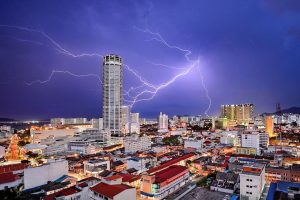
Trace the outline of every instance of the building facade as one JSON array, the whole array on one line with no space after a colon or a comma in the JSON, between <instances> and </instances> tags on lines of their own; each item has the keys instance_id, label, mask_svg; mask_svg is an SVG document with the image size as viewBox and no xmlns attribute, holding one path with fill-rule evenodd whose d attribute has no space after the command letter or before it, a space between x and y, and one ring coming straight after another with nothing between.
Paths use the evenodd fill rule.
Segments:
<instances>
[{"instance_id":1,"label":"building facade","mask_svg":"<svg viewBox=\"0 0 300 200\"><path fill-rule=\"evenodd\" d=\"M102 78L103 82L102 87L103 85L102 92L102 112L104 129L109 130L110 134L120 136L122 135L121 130L121 109L123 97L122 93L123 89L122 70L122 59L119 55L110 55L104 56L103 63L103 76Z\"/></svg>"},{"instance_id":2,"label":"building facade","mask_svg":"<svg viewBox=\"0 0 300 200\"><path fill-rule=\"evenodd\" d=\"M252 164L245 165L244 164L242 173L240 173L240 199L243 200L259 200L263 191L265 183L265 164L254 163Z\"/></svg>"},{"instance_id":3,"label":"building facade","mask_svg":"<svg viewBox=\"0 0 300 200\"><path fill-rule=\"evenodd\" d=\"M252 121L254 110L254 105L252 104L240 104L236 105L222 105L221 108L221 118L226 118L233 121L237 121L240 124L248 124L251 119Z\"/></svg>"},{"instance_id":4,"label":"building facade","mask_svg":"<svg viewBox=\"0 0 300 200\"><path fill-rule=\"evenodd\" d=\"M168 117L167 115L162 113L161 111L158 117L158 129L160 130L164 129L168 129Z\"/></svg>"}]
</instances>

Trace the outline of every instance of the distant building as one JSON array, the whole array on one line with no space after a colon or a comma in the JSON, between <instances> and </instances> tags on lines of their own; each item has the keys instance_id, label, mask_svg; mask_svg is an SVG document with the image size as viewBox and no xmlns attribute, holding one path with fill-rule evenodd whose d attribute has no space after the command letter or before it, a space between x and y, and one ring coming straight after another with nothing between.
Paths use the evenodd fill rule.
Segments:
<instances>
[{"instance_id":1,"label":"distant building","mask_svg":"<svg viewBox=\"0 0 300 200\"><path fill-rule=\"evenodd\" d=\"M106 170L110 170L110 162L109 160L97 159L91 159L87 161L85 161L83 162L84 168L84 174L87 175L97 177L99 173L100 173Z\"/></svg>"},{"instance_id":2,"label":"distant building","mask_svg":"<svg viewBox=\"0 0 300 200\"><path fill-rule=\"evenodd\" d=\"M94 119L91 119L91 123L93 128L95 128L99 130L103 130L103 118L98 118Z\"/></svg>"},{"instance_id":3,"label":"distant building","mask_svg":"<svg viewBox=\"0 0 300 200\"><path fill-rule=\"evenodd\" d=\"M130 131L131 133L135 133L140 134L140 126L139 113L130 113L130 119L131 117L130 126Z\"/></svg>"},{"instance_id":4,"label":"distant building","mask_svg":"<svg viewBox=\"0 0 300 200\"><path fill-rule=\"evenodd\" d=\"M236 146L240 145L239 144L238 131L225 131L221 133L222 135L220 141L221 144Z\"/></svg>"},{"instance_id":5,"label":"distant building","mask_svg":"<svg viewBox=\"0 0 300 200\"><path fill-rule=\"evenodd\" d=\"M265 130L269 135L269 137L273 137L274 135L274 125L272 116L266 116L265 119Z\"/></svg>"},{"instance_id":6,"label":"distant building","mask_svg":"<svg viewBox=\"0 0 300 200\"><path fill-rule=\"evenodd\" d=\"M257 150L256 148L248 147L236 147L236 152L237 154L248 155L257 155Z\"/></svg>"},{"instance_id":7,"label":"distant building","mask_svg":"<svg viewBox=\"0 0 300 200\"><path fill-rule=\"evenodd\" d=\"M50 119L50 122L53 127L55 127L61 125L66 125L79 124L83 124L88 123L88 122L87 118L54 118Z\"/></svg>"},{"instance_id":8,"label":"distant building","mask_svg":"<svg viewBox=\"0 0 300 200\"><path fill-rule=\"evenodd\" d=\"M103 85L102 92L102 108L104 129L109 131L110 134L120 136L122 135L121 130L121 109L123 98L123 81L122 76L123 78L122 65L122 59L120 56L111 54L104 56L103 61L103 80L102 87Z\"/></svg>"},{"instance_id":9,"label":"distant building","mask_svg":"<svg viewBox=\"0 0 300 200\"><path fill-rule=\"evenodd\" d=\"M250 200L259 200L263 191L265 184L265 164L254 163L252 164L248 164L243 166L243 170L240 174L240 196L241 200L247 199Z\"/></svg>"},{"instance_id":10,"label":"distant building","mask_svg":"<svg viewBox=\"0 0 300 200\"><path fill-rule=\"evenodd\" d=\"M201 139L186 139L188 140L184 140L184 148L193 148L197 150L195 151L201 151L203 147L203 140Z\"/></svg>"},{"instance_id":11,"label":"distant building","mask_svg":"<svg viewBox=\"0 0 300 200\"><path fill-rule=\"evenodd\" d=\"M259 133L244 133L242 134L241 145L242 147L255 148L257 152L257 154L260 154L260 137Z\"/></svg>"},{"instance_id":12,"label":"distant building","mask_svg":"<svg viewBox=\"0 0 300 200\"><path fill-rule=\"evenodd\" d=\"M138 151L143 151L150 150L151 148L151 141L149 137L147 136L131 135L133 136L129 136L125 137L124 138L123 144L125 149L125 153L134 153Z\"/></svg>"},{"instance_id":13,"label":"distant building","mask_svg":"<svg viewBox=\"0 0 300 200\"><path fill-rule=\"evenodd\" d=\"M70 141L68 144L68 150L72 152L74 152L82 154L92 154L97 153L95 146L93 146L93 142L86 140L73 140L75 141Z\"/></svg>"},{"instance_id":14,"label":"distant building","mask_svg":"<svg viewBox=\"0 0 300 200\"><path fill-rule=\"evenodd\" d=\"M240 124L248 124L252 119L253 118L254 106L253 104L240 104L236 105L222 105L221 108L221 118L226 118L233 121L233 120L236 121Z\"/></svg>"},{"instance_id":15,"label":"distant building","mask_svg":"<svg viewBox=\"0 0 300 200\"><path fill-rule=\"evenodd\" d=\"M129 106L122 106L121 111L121 128L123 135L125 135L129 133L130 133L130 110Z\"/></svg>"},{"instance_id":16,"label":"distant building","mask_svg":"<svg viewBox=\"0 0 300 200\"><path fill-rule=\"evenodd\" d=\"M158 129L160 130L164 129L168 129L168 117L167 115L162 113L161 111L158 117Z\"/></svg>"}]
</instances>

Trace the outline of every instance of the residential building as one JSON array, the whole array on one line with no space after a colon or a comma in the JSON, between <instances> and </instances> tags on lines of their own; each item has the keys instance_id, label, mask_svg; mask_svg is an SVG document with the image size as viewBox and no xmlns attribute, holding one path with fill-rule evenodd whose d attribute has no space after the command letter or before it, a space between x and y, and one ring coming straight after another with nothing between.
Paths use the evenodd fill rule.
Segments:
<instances>
[{"instance_id":1,"label":"residential building","mask_svg":"<svg viewBox=\"0 0 300 200\"><path fill-rule=\"evenodd\" d=\"M87 175L97 177L99 173L103 172L105 170L110 170L110 162L109 160L97 159L91 159L87 161L85 161L83 162L84 168L84 174Z\"/></svg>"},{"instance_id":2,"label":"residential building","mask_svg":"<svg viewBox=\"0 0 300 200\"><path fill-rule=\"evenodd\" d=\"M125 149L125 153L134 153L138 151L143 151L150 150L151 148L151 139L147 136L131 135L133 136L128 136L124 137L124 141L123 144Z\"/></svg>"},{"instance_id":3,"label":"residential building","mask_svg":"<svg viewBox=\"0 0 300 200\"><path fill-rule=\"evenodd\" d=\"M257 155L257 150L256 148L246 147L236 147L236 152L237 154L248 155Z\"/></svg>"},{"instance_id":4,"label":"residential building","mask_svg":"<svg viewBox=\"0 0 300 200\"><path fill-rule=\"evenodd\" d=\"M168 129L168 117L167 115L162 113L161 111L158 117L158 128L159 130Z\"/></svg>"},{"instance_id":5,"label":"residential building","mask_svg":"<svg viewBox=\"0 0 300 200\"><path fill-rule=\"evenodd\" d=\"M140 134L140 126L139 113L130 113L130 132L133 133Z\"/></svg>"},{"instance_id":6,"label":"residential building","mask_svg":"<svg viewBox=\"0 0 300 200\"><path fill-rule=\"evenodd\" d=\"M241 200L259 200L260 198L265 185L265 164L253 163L251 164L247 164L243 166L243 170L240 174L240 196Z\"/></svg>"},{"instance_id":7,"label":"residential building","mask_svg":"<svg viewBox=\"0 0 300 200\"><path fill-rule=\"evenodd\" d=\"M122 134L125 135L129 133L130 133L130 110L129 106L122 106L121 111L121 126Z\"/></svg>"},{"instance_id":8,"label":"residential building","mask_svg":"<svg viewBox=\"0 0 300 200\"><path fill-rule=\"evenodd\" d=\"M187 148L193 148L197 151L201 151L203 147L203 141L204 140L195 138L193 139L188 139L184 140L184 146L185 150Z\"/></svg>"},{"instance_id":9,"label":"residential building","mask_svg":"<svg viewBox=\"0 0 300 200\"><path fill-rule=\"evenodd\" d=\"M244 133L242 134L241 145L243 147L256 148L257 154L260 154L260 134L256 132L254 133Z\"/></svg>"},{"instance_id":10,"label":"residential building","mask_svg":"<svg viewBox=\"0 0 300 200\"><path fill-rule=\"evenodd\" d=\"M210 190L218 191L226 193L233 194L236 189L238 188L239 182L239 174L232 173L218 172L216 176L216 178L213 182L210 187Z\"/></svg>"},{"instance_id":11,"label":"residential building","mask_svg":"<svg viewBox=\"0 0 300 200\"><path fill-rule=\"evenodd\" d=\"M266 116L265 119L265 130L269 135L269 137L273 137L274 135L274 125L272 116Z\"/></svg>"},{"instance_id":12,"label":"residential building","mask_svg":"<svg viewBox=\"0 0 300 200\"><path fill-rule=\"evenodd\" d=\"M238 122L240 124L248 124L252 119L253 118L254 106L253 104L240 104L236 105L222 105L221 108L221 118L226 118L233 121L233 120Z\"/></svg>"}]
</instances>

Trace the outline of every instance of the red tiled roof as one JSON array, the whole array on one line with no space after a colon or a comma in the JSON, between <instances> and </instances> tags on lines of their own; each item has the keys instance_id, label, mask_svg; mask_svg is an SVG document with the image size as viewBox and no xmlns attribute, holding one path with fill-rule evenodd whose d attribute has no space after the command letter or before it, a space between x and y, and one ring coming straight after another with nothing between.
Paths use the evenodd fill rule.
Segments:
<instances>
[{"instance_id":1,"label":"red tiled roof","mask_svg":"<svg viewBox=\"0 0 300 200\"><path fill-rule=\"evenodd\" d=\"M82 188L87 187L89 185L85 182L81 182L83 183L79 183L78 186Z\"/></svg>"},{"instance_id":2,"label":"red tiled roof","mask_svg":"<svg viewBox=\"0 0 300 200\"><path fill-rule=\"evenodd\" d=\"M115 175L105 178L105 180L110 181L116 180L122 178L122 176L118 175Z\"/></svg>"},{"instance_id":3,"label":"red tiled roof","mask_svg":"<svg viewBox=\"0 0 300 200\"><path fill-rule=\"evenodd\" d=\"M128 189L132 189L132 187L122 184L110 185L102 182L90 188L93 191L104 196L109 197L107 198L112 198L118 194Z\"/></svg>"},{"instance_id":4,"label":"red tiled roof","mask_svg":"<svg viewBox=\"0 0 300 200\"><path fill-rule=\"evenodd\" d=\"M57 197L66 196L72 195L81 191L81 190L78 189L74 186L72 186L72 187L64 189L55 193L50 194L44 197L43 199L46 200L54 200L56 196Z\"/></svg>"},{"instance_id":5,"label":"red tiled roof","mask_svg":"<svg viewBox=\"0 0 300 200\"><path fill-rule=\"evenodd\" d=\"M183 160L185 160L194 156L193 152L188 154L184 155L173 159L161 165L148 170L147 172L148 174L152 174L156 172L160 171L167 168L168 167L174 165Z\"/></svg>"},{"instance_id":6,"label":"red tiled roof","mask_svg":"<svg viewBox=\"0 0 300 200\"><path fill-rule=\"evenodd\" d=\"M189 170L186 167L182 166L173 165L168 168L158 172L154 174L155 176L155 182L160 183L166 181L166 180L171 178L178 174Z\"/></svg>"},{"instance_id":7,"label":"red tiled roof","mask_svg":"<svg viewBox=\"0 0 300 200\"><path fill-rule=\"evenodd\" d=\"M17 163L19 164L4 165L0 166L0 174L3 173L11 172L25 169L26 167L27 169L27 165L24 163Z\"/></svg>"},{"instance_id":8,"label":"red tiled roof","mask_svg":"<svg viewBox=\"0 0 300 200\"><path fill-rule=\"evenodd\" d=\"M82 182L95 180L100 181L100 179L92 176L90 177L88 177L80 180L79 182L81 183Z\"/></svg>"},{"instance_id":9,"label":"red tiled roof","mask_svg":"<svg viewBox=\"0 0 300 200\"><path fill-rule=\"evenodd\" d=\"M63 190L60 191L59 194L60 192L59 196L67 196L80 192L80 191L73 186L74 187L67 188Z\"/></svg>"},{"instance_id":10,"label":"red tiled roof","mask_svg":"<svg viewBox=\"0 0 300 200\"><path fill-rule=\"evenodd\" d=\"M122 175L122 182L129 182L130 183L140 179L141 177L142 176L137 176L129 174L120 174L121 177Z\"/></svg>"},{"instance_id":11,"label":"red tiled roof","mask_svg":"<svg viewBox=\"0 0 300 200\"><path fill-rule=\"evenodd\" d=\"M18 175L14 174L12 173L14 172L7 172L9 173L4 173L0 174L0 184L2 184L12 182L20 178Z\"/></svg>"}]
</instances>

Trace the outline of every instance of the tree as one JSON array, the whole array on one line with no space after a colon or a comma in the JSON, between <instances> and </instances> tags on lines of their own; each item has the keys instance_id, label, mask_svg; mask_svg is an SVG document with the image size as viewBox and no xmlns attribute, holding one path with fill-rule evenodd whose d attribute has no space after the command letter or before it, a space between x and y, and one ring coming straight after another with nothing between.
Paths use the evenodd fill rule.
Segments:
<instances>
[{"instance_id":1,"label":"tree","mask_svg":"<svg viewBox=\"0 0 300 200\"><path fill-rule=\"evenodd\" d=\"M297 122L292 122L291 125L293 127L297 127L298 126Z\"/></svg>"},{"instance_id":2,"label":"tree","mask_svg":"<svg viewBox=\"0 0 300 200\"><path fill-rule=\"evenodd\" d=\"M164 144L172 146L173 145L178 145L180 142L176 136L172 136L170 137L165 137L162 141Z\"/></svg>"}]
</instances>

